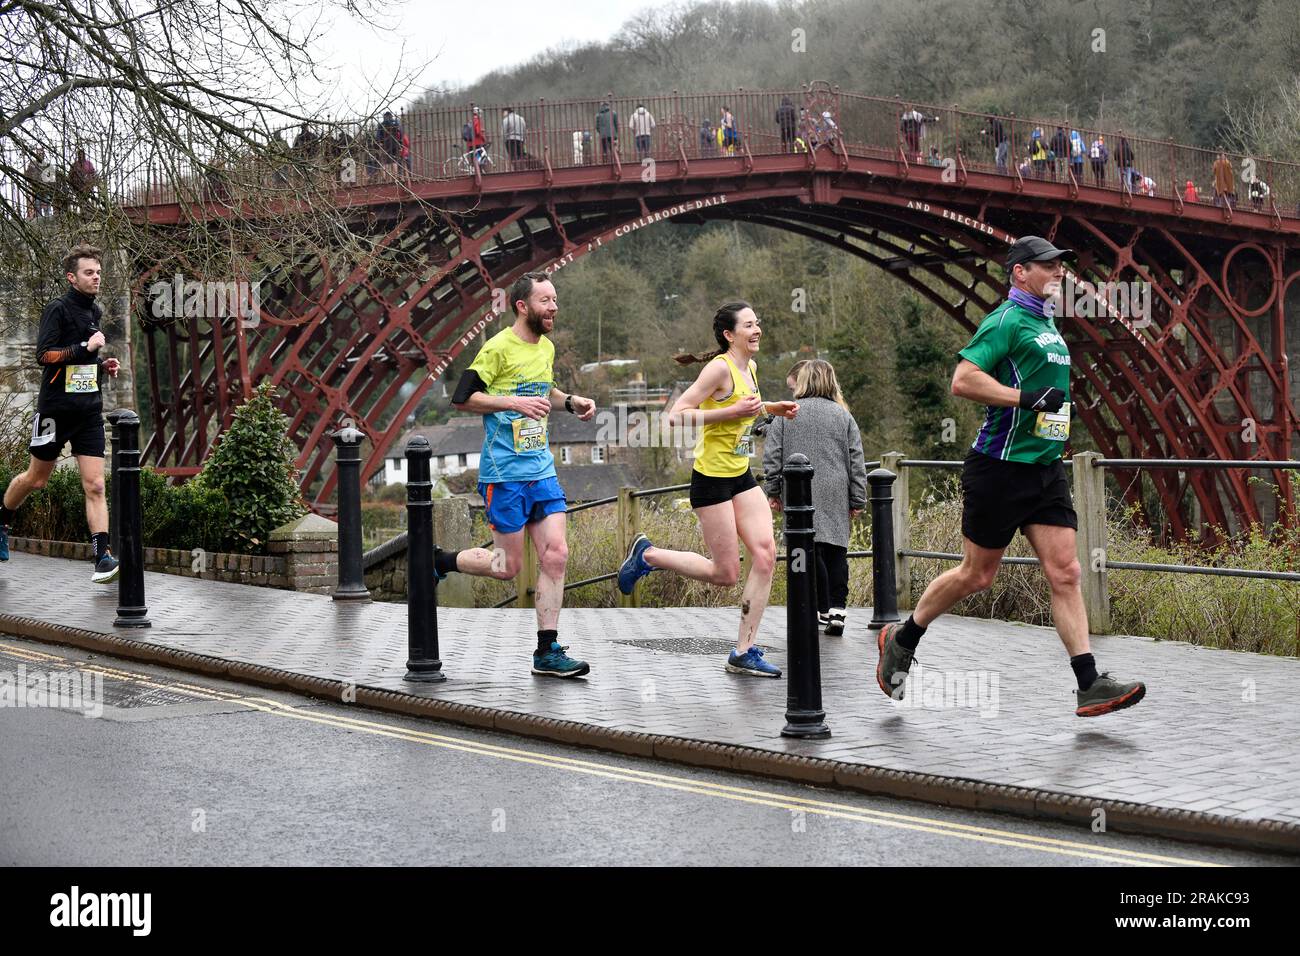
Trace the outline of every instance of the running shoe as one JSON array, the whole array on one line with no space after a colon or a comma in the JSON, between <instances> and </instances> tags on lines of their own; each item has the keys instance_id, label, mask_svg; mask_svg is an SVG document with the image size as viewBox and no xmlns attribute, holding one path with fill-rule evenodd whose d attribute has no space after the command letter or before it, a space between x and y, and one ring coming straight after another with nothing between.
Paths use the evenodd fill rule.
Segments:
<instances>
[{"instance_id":1,"label":"running shoe","mask_svg":"<svg viewBox=\"0 0 1300 956\"><path fill-rule=\"evenodd\" d=\"M97 561L92 578L92 582L98 584L111 583L119 576L119 564L116 558L110 553L106 553Z\"/></svg>"},{"instance_id":2,"label":"running shoe","mask_svg":"<svg viewBox=\"0 0 1300 956\"><path fill-rule=\"evenodd\" d=\"M882 691L895 700L902 700L905 695L905 681L915 653L899 645L894 637L894 633L900 628L901 624L887 624L881 628L878 637L879 660L876 670L876 677L878 685Z\"/></svg>"},{"instance_id":3,"label":"running shoe","mask_svg":"<svg viewBox=\"0 0 1300 956\"><path fill-rule=\"evenodd\" d=\"M10 557L8 531L4 525L0 524L0 561L8 561Z\"/></svg>"},{"instance_id":4,"label":"running shoe","mask_svg":"<svg viewBox=\"0 0 1300 956\"><path fill-rule=\"evenodd\" d=\"M618 586L621 593L628 595L632 594L636 582L641 578L647 575L654 569L646 563L643 556L645 551L653 545L645 534L638 534L631 546L630 550L618 573Z\"/></svg>"},{"instance_id":5,"label":"running shoe","mask_svg":"<svg viewBox=\"0 0 1300 956\"><path fill-rule=\"evenodd\" d=\"M825 632L827 636L841 636L844 631L846 619L845 609L841 608L832 608L828 614Z\"/></svg>"},{"instance_id":6,"label":"running shoe","mask_svg":"<svg viewBox=\"0 0 1300 956\"><path fill-rule=\"evenodd\" d=\"M728 672L760 677L778 678L782 675L780 670L763 659L764 651L756 645L751 647L742 655L738 655L734 648L730 653L725 668Z\"/></svg>"},{"instance_id":7,"label":"running shoe","mask_svg":"<svg viewBox=\"0 0 1300 956\"><path fill-rule=\"evenodd\" d=\"M1107 673L1101 673L1086 691L1076 691L1077 699L1076 717L1096 717L1133 706L1142 700L1146 691L1144 683L1140 682L1122 683L1114 679Z\"/></svg>"},{"instance_id":8,"label":"running shoe","mask_svg":"<svg viewBox=\"0 0 1300 956\"><path fill-rule=\"evenodd\" d=\"M590 669L587 662L570 658L565 652L566 648L557 642L553 642L549 651L545 653L535 651L533 656L532 673L541 675L565 678L582 676L588 674Z\"/></svg>"}]
</instances>

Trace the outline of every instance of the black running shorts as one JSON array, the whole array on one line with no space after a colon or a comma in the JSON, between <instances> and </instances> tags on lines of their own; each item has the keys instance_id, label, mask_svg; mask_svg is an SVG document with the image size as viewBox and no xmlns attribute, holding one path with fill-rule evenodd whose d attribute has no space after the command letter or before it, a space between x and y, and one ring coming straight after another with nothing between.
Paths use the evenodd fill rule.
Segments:
<instances>
[{"instance_id":1,"label":"black running shorts","mask_svg":"<svg viewBox=\"0 0 1300 956\"><path fill-rule=\"evenodd\" d=\"M748 469L736 477L720 477L708 476L693 470L690 489L690 504L693 509L726 502L751 488L758 487L758 483Z\"/></svg>"},{"instance_id":2,"label":"black running shorts","mask_svg":"<svg viewBox=\"0 0 1300 956\"><path fill-rule=\"evenodd\" d=\"M106 444L104 422L100 412L57 410L37 413L34 417L31 440L29 447L32 456L46 462L56 461L64 446L70 443L73 456L105 457Z\"/></svg>"},{"instance_id":3,"label":"black running shorts","mask_svg":"<svg viewBox=\"0 0 1300 956\"><path fill-rule=\"evenodd\" d=\"M1073 506L1065 465L1061 460L1045 465L1000 460L971 449L966 458L961 477L964 499L962 522L962 535L981 547L1000 550L1007 547L1018 529L1034 524L1070 527L1077 530L1077 516Z\"/></svg>"}]
</instances>

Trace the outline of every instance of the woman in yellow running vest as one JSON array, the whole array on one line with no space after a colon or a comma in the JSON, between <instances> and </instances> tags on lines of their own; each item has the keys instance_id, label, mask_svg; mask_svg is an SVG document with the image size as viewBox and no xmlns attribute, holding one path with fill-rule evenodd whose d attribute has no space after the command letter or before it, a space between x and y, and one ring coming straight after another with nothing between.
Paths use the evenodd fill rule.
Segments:
<instances>
[{"instance_id":1,"label":"woman in yellow running vest","mask_svg":"<svg viewBox=\"0 0 1300 956\"><path fill-rule=\"evenodd\" d=\"M799 406L790 401L764 403L758 391L755 356L762 334L758 318L748 303L738 301L724 304L714 316L713 329L718 348L712 353L677 355L678 364L706 363L696 381L680 397L668 415L670 424L700 428L690 492L691 504L699 519L709 558L694 552L673 551L654 547L644 535L638 535L619 573L619 588L630 595L637 580L656 569L670 570L687 577L723 587L736 585L740 566L738 539L744 542L753 561L742 595L740 625L736 646L727 659L726 671L756 676L781 677L781 671L763 659L763 650L754 644L760 620L768 602L775 565L773 519L764 494L750 471L750 458L755 454L753 425L760 414L794 418Z\"/></svg>"}]
</instances>

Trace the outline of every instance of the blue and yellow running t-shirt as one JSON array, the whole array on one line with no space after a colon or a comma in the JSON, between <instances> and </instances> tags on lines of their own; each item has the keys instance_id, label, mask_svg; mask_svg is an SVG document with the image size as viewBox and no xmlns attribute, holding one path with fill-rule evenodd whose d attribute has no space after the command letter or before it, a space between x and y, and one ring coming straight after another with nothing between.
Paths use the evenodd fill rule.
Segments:
<instances>
[{"instance_id":1,"label":"blue and yellow running t-shirt","mask_svg":"<svg viewBox=\"0 0 1300 956\"><path fill-rule=\"evenodd\" d=\"M548 418L532 420L513 410L484 414L485 437L481 455L479 481L485 483L536 480L556 476L555 467L548 440ZM553 385L554 345L544 336L534 345L523 340L508 326L485 342L470 368L478 374L490 395L548 397Z\"/></svg>"}]
</instances>

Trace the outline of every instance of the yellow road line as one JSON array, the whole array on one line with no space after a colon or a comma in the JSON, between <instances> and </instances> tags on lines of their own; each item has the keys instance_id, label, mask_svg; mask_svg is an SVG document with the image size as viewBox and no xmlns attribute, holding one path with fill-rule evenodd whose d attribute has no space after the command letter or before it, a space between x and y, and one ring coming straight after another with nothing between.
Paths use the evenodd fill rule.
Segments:
<instances>
[{"instance_id":1,"label":"yellow road line","mask_svg":"<svg viewBox=\"0 0 1300 956\"><path fill-rule=\"evenodd\" d=\"M240 704L258 712L430 746L621 781L834 818L845 819L992 844L1120 864L1143 866L1179 865L1221 866L1210 862L1085 844L1076 842L930 818L705 781L511 747L497 745L360 718L314 713L264 697L246 696L176 681L164 683L137 673L56 656L0 643L0 649L19 655L72 664L83 669L161 689L180 690L199 698Z\"/></svg>"}]
</instances>

